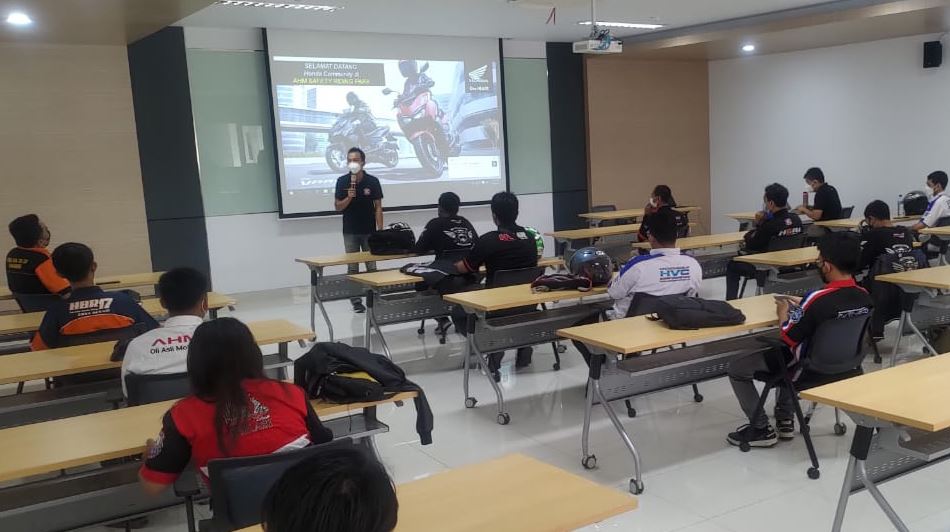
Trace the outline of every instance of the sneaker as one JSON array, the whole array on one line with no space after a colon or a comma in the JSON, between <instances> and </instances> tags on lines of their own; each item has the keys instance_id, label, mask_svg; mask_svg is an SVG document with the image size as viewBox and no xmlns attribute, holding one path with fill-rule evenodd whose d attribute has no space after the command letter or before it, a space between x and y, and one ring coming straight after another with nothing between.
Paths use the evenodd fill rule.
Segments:
<instances>
[{"instance_id":1,"label":"sneaker","mask_svg":"<svg viewBox=\"0 0 950 532\"><path fill-rule=\"evenodd\" d=\"M353 312L359 314L365 313L366 312L366 308L364 304L360 301L354 301L352 304Z\"/></svg>"},{"instance_id":2,"label":"sneaker","mask_svg":"<svg viewBox=\"0 0 950 532\"><path fill-rule=\"evenodd\" d=\"M752 447L771 447L777 444L778 438L772 426L768 426L762 429L758 429L747 424L738 428L736 432L730 433L727 437L727 442L738 447L743 442L747 442Z\"/></svg>"},{"instance_id":3,"label":"sneaker","mask_svg":"<svg viewBox=\"0 0 950 532\"><path fill-rule=\"evenodd\" d=\"M795 422L791 419L785 419L783 420L776 420L776 429L779 440L792 440L795 436Z\"/></svg>"},{"instance_id":4,"label":"sneaker","mask_svg":"<svg viewBox=\"0 0 950 532\"><path fill-rule=\"evenodd\" d=\"M533 350L531 347L518 348L517 352L516 365L515 364L516 369L522 369L527 367L531 365L532 360Z\"/></svg>"}]
</instances>

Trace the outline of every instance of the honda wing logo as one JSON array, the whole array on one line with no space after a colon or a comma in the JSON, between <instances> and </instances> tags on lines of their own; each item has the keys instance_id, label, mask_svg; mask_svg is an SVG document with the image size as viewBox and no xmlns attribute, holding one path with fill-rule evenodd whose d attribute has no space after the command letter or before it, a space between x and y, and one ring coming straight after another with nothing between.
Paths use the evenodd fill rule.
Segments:
<instances>
[{"instance_id":1,"label":"honda wing logo","mask_svg":"<svg viewBox=\"0 0 950 532\"><path fill-rule=\"evenodd\" d=\"M473 65L465 63L465 88L467 93L486 93L493 91L493 71L492 64L477 64Z\"/></svg>"},{"instance_id":2,"label":"honda wing logo","mask_svg":"<svg viewBox=\"0 0 950 532\"><path fill-rule=\"evenodd\" d=\"M483 81L487 72L488 65L485 65L468 73L468 77L471 82L475 83Z\"/></svg>"}]
</instances>

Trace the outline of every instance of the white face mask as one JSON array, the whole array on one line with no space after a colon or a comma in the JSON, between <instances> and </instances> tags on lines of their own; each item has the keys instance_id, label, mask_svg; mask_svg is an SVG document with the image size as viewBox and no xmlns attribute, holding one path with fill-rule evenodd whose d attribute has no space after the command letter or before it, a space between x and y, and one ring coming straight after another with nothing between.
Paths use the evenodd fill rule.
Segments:
<instances>
[{"instance_id":1,"label":"white face mask","mask_svg":"<svg viewBox=\"0 0 950 532\"><path fill-rule=\"evenodd\" d=\"M347 167L351 173L351 174L355 174L359 173L362 169L362 164L358 162L354 161L350 161L352 162L348 162Z\"/></svg>"},{"instance_id":2,"label":"white face mask","mask_svg":"<svg viewBox=\"0 0 950 532\"><path fill-rule=\"evenodd\" d=\"M648 202L651 207L657 207L657 202L655 198L654 197L650 197Z\"/></svg>"}]
</instances>

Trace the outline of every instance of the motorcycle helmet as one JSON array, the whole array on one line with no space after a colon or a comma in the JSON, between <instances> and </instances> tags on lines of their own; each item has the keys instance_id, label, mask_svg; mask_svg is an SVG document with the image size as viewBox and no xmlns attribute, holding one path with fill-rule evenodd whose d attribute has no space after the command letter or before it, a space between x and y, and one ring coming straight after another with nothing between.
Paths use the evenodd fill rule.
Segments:
<instances>
[{"instance_id":1,"label":"motorcycle helmet","mask_svg":"<svg viewBox=\"0 0 950 532\"><path fill-rule=\"evenodd\" d=\"M355 94L356 93L351 91L347 93L346 98L348 104L352 106L356 105L361 101L359 97Z\"/></svg>"},{"instance_id":2,"label":"motorcycle helmet","mask_svg":"<svg viewBox=\"0 0 950 532\"><path fill-rule=\"evenodd\" d=\"M407 78L414 75L418 74L418 62L415 60L400 60L398 64L399 71L403 76Z\"/></svg>"},{"instance_id":3,"label":"motorcycle helmet","mask_svg":"<svg viewBox=\"0 0 950 532\"><path fill-rule=\"evenodd\" d=\"M526 226L524 229L528 235L534 239L537 249L537 254L538 258L543 257L544 249L544 243L543 238L539 231L534 228Z\"/></svg>"},{"instance_id":4,"label":"motorcycle helmet","mask_svg":"<svg viewBox=\"0 0 950 532\"><path fill-rule=\"evenodd\" d=\"M594 247L585 247L575 252L568 263L568 269L573 275L590 279L594 286L605 285L611 280L614 268L612 259L605 252Z\"/></svg>"},{"instance_id":5,"label":"motorcycle helmet","mask_svg":"<svg viewBox=\"0 0 950 532\"><path fill-rule=\"evenodd\" d=\"M913 216L922 215L927 209L929 202L925 193L918 190L909 192L903 196L903 212L909 216Z\"/></svg>"}]
</instances>

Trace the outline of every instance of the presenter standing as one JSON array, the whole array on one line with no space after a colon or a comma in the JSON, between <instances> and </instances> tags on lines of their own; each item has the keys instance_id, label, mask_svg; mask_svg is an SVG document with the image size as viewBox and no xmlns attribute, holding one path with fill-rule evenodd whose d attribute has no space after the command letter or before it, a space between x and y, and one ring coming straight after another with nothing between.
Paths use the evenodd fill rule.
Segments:
<instances>
[{"instance_id":1,"label":"presenter standing","mask_svg":"<svg viewBox=\"0 0 950 532\"><path fill-rule=\"evenodd\" d=\"M355 147L350 149L347 155L349 173L338 178L335 193L335 207L337 212L342 212L342 228L345 252L350 253L369 250L368 241L369 236L373 231L382 229L383 221L382 199L383 195L379 180L364 171L365 153L360 149ZM359 297L350 299L355 313L362 313L367 310ZM358 263L348 264L348 274L358 273L359 269ZM367 271L376 271L376 262L366 262L365 266Z\"/></svg>"}]
</instances>

